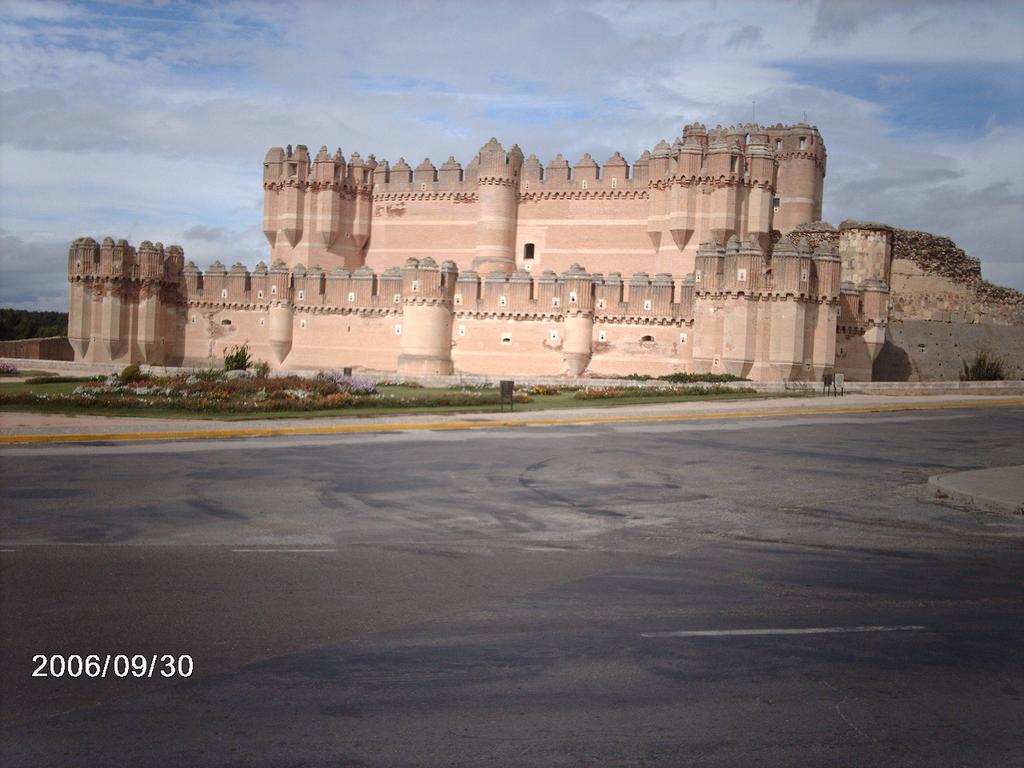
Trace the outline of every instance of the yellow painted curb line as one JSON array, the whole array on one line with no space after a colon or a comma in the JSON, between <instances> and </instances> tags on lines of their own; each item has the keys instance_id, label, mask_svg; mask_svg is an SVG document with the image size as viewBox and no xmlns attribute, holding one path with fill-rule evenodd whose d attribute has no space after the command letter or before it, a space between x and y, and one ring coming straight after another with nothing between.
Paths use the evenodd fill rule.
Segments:
<instances>
[{"instance_id":1,"label":"yellow painted curb line","mask_svg":"<svg viewBox=\"0 0 1024 768\"><path fill-rule=\"evenodd\" d=\"M369 424L315 427L228 429L161 432L11 435L0 437L0 444L17 444L173 439L191 439L318 435L374 432L478 429L500 427L652 422L671 422L787 416L814 415L1013 406L1024 406L1024 398L978 402L923 403L824 408L786 409L689 414L648 415L481 421L457 421L413 423Z\"/></svg>"}]
</instances>

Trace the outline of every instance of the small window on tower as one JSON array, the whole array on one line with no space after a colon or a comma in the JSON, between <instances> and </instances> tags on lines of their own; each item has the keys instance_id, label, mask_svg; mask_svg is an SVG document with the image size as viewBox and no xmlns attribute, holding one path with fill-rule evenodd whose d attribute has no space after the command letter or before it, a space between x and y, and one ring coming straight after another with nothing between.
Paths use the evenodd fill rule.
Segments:
<instances>
[{"instance_id":1,"label":"small window on tower","mask_svg":"<svg viewBox=\"0 0 1024 768\"><path fill-rule=\"evenodd\" d=\"M459 325L458 328L458 334L461 338L462 337L466 336L466 326L464 325Z\"/></svg>"},{"instance_id":2,"label":"small window on tower","mask_svg":"<svg viewBox=\"0 0 1024 768\"><path fill-rule=\"evenodd\" d=\"M731 172L736 173L738 169L738 158L735 156L731 156Z\"/></svg>"},{"instance_id":3,"label":"small window on tower","mask_svg":"<svg viewBox=\"0 0 1024 768\"><path fill-rule=\"evenodd\" d=\"M737 272L737 282L747 282L747 268L739 268Z\"/></svg>"},{"instance_id":4,"label":"small window on tower","mask_svg":"<svg viewBox=\"0 0 1024 768\"><path fill-rule=\"evenodd\" d=\"M535 258L535 243L526 243L524 246L523 257L524 261L529 261Z\"/></svg>"},{"instance_id":5,"label":"small window on tower","mask_svg":"<svg viewBox=\"0 0 1024 768\"><path fill-rule=\"evenodd\" d=\"M273 295L277 295L278 291L276 285L272 285L274 286L271 286L271 294Z\"/></svg>"},{"instance_id":6,"label":"small window on tower","mask_svg":"<svg viewBox=\"0 0 1024 768\"><path fill-rule=\"evenodd\" d=\"M607 335L606 331L602 330L598 332L598 340L602 342L606 341L607 339Z\"/></svg>"},{"instance_id":7,"label":"small window on tower","mask_svg":"<svg viewBox=\"0 0 1024 768\"><path fill-rule=\"evenodd\" d=\"M221 292L221 297L223 298L227 298L228 294L228 293L227 289L222 289Z\"/></svg>"},{"instance_id":8,"label":"small window on tower","mask_svg":"<svg viewBox=\"0 0 1024 768\"><path fill-rule=\"evenodd\" d=\"M611 188L616 190L617 186L617 177L613 177L611 180Z\"/></svg>"},{"instance_id":9,"label":"small window on tower","mask_svg":"<svg viewBox=\"0 0 1024 768\"><path fill-rule=\"evenodd\" d=\"M417 292L419 288L419 282L416 280L414 280L411 287L413 292Z\"/></svg>"},{"instance_id":10,"label":"small window on tower","mask_svg":"<svg viewBox=\"0 0 1024 768\"><path fill-rule=\"evenodd\" d=\"M506 306L507 304L507 297L503 295L502 294L499 298L499 305L502 306Z\"/></svg>"},{"instance_id":11,"label":"small window on tower","mask_svg":"<svg viewBox=\"0 0 1024 768\"><path fill-rule=\"evenodd\" d=\"M644 310L651 310L652 308L652 300L648 299L644 301Z\"/></svg>"},{"instance_id":12,"label":"small window on tower","mask_svg":"<svg viewBox=\"0 0 1024 768\"><path fill-rule=\"evenodd\" d=\"M560 298L556 296L552 298L552 306L556 308L560 306Z\"/></svg>"},{"instance_id":13,"label":"small window on tower","mask_svg":"<svg viewBox=\"0 0 1024 768\"><path fill-rule=\"evenodd\" d=\"M586 180L582 180L581 183L581 189L583 190L587 190L588 188L588 181Z\"/></svg>"},{"instance_id":14,"label":"small window on tower","mask_svg":"<svg viewBox=\"0 0 1024 768\"><path fill-rule=\"evenodd\" d=\"M774 199L773 197L773 206L775 210L779 209L781 204L781 200L779 197L775 197Z\"/></svg>"},{"instance_id":15,"label":"small window on tower","mask_svg":"<svg viewBox=\"0 0 1024 768\"><path fill-rule=\"evenodd\" d=\"M263 290L258 290L257 293L257 298L260 299L264 298L264 294Z\"/></svg>"},{"instance_id":16,"label":"small window on tower","mask_svg":"<svg viewBox=\"0 0 1024 768\"><path fill-rule=\"evenodd\" d=\"M700 283L702 279L702 272L701 270L697 270L695 271L695 275L694 282L696 283Z\"/></svg>"},{"instance_id":17,"label":"small window on tower","mask_svg":"<svg viewBox=\"0 0 1024 768\"><path fill-rule=\"evenodd\" d=\"M454 295L454 304L457 305L462 305L463 301L462 296L459 292Z\"/></svg>"},{"instance_id":18,"label":"small window on tower","mask_svg":"<svg viewBox=\"0 0 1024 768\"><path fill-rule=\"evenodd\" d=\"M297 175L297 163L288 163L288 172L289 176L293 176Z\"/></svg>"},{"instance_id":19,"label":"small window on tower","mask_svg":"<svg viewBox=\"0 0 1024 768\"><path fill-rule=\"evenodd\" d=\"M504 345L511 345L512 341L511 334L505 333L507 334L502 334L501 339L501 343Z\"/></svg>"},{"instance_id":20,"label":"small window on tower","mask_svg":"<svg viewBox=\"0 0 1024 768\"><path fill-rule=\"evenodd\" d=\"M780 139L776 139L775 146L776 151L781 151L782 149L782 140Z\"/></svg>"},{"instance_id":21,"label":"small window on tower","mask_svg":"<svg viewBox=\"0 0 1024 768\"><path fill-rule=\"evenodd\" d=\"M348 303L349 302L354 302L355 300L355 293L353 292L349 292L347 296Z\"/></svg>"},{"instance_id":22,"label":"small window on tower","mask_svg":"<svg viewBox=\"0 0 1024 768\"><path fill-rule=\"evenodd\" d=\"M304 290L299 290L298 293L298 300L302 301L305 297Z\"/></svg>"},{"instance_id":23,"label":"small window on tower","mask_svg":"<svg viewBox=\"0 0 1024 768\"><path fill-rule=\"evenodd\" d=\"M599 309L603 309L606 308L606 299L602 298L598 300L597 305Z\"/></svg>"},{"instance_id":24,"label":"small window on tower","mask_svg":"<svg viewBox=\"0 0 1024 768\"><path fill-rule=\"evenodd\" d=\"M804 150L806 147L807 141L806 137L800 137L799 144L799 146L800 150Z\"/></svg>"},{"instance_id":25,"label":"small window on tower","mask_svg":"<svg viewBox=\"0 0 1024 768\"><path fill-rule=\"evenodd\" d=\"M655 341L654 336L652 335L645 335L640 338L641 343L650 343Z\"/></svg>"},{"instance_id":26,"label":"small window on tower","mask_svg":"<svg viewBox=\"0 0 1024 768\"><path fill-rule=\"evenodd\" d=\"M258 325L261 327L265 326L265 318L260 318L259 321Z\"/></svg>"},{"instance_id":27,"label":"small window on tower","mask_svg":"<svg viewBox=\"0 0 1024 768\"><path fill-rule=\"evenodd\" d=\"M393 303L397 304L401 303L401 294L396 292L393 296Z\"/></svg>"},{"instance_id":28,"label":"small window on tower","mask_svg":"<svg viewBox=\"0 0 1024 768\"><path fill-rule=\"evenodd\" d=\"M571 303L575 304L578 300L577 294L575 291L571 291L569 295L570 304Z\"/></svg>"},{"instance_id":29,"label":"small window on tower","mask_svg":"<svg viewBox=\"0 0 1024 768\"><path fill-rule=\"evenodd\" d=\"M553 341L557 341L558 339L558 331L556 330L551 330L549 336L550 340Z\"/></svg>"}]
</instances>

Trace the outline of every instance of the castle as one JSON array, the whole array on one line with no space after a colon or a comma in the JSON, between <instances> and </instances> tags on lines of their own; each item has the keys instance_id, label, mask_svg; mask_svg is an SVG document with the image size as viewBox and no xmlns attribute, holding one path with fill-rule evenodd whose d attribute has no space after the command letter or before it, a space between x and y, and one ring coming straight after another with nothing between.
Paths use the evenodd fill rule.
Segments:
<instances>
[{"instance_id":1,"label":"castle","mask_svg":"<svg viewBox=\"0 0 1024 768\"><path fill-rule=\"evenodd\" d=\"M572 167L560 154L546 164L492 138L465 168L451 157L438 168L426 159L416 167L322 149L312 158L305 146L271 149L265 157L263 230L271 246L270 265L196 268L177 246L82 238L71 244L68 264L70 287L69 338L78 361L215 365L232 345L246 343L254 355L281 369L349 367L406 374L660 375L678 371L728 373L757 380L819 380L824 373L843 372L851 379L869 380L890 320L894 230L884 225L845 222L837 232L820 221L827 154L818 129L803 123L766 127L750 124L712 129L690 124L673 144L662 141L630 165L616 152L601 167L587 153Z\"/></svg>"}]
</instances>

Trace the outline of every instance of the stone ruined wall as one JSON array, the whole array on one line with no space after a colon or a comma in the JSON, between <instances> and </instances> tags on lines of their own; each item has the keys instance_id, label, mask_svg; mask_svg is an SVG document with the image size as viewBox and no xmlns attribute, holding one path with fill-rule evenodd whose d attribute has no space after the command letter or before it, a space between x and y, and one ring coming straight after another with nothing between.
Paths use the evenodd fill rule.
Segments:
<instances>
[{"instance_id":1,"label":"stone ruined wall","mask_svg":"<svg viewBox=\"0 0 1024 768\"><path fill-rule=\"evenodd\" d=\"M892 275L890 282L893 296L892 320L934 320L944 322L977 323L991 323L1003 325L1024 325L1024 293L988 283L982 279L980 260L969 256L949 238L908 230L894 229Z\"/></svg>"},{"instance_id":2,"label":"stone ruined wall","mask_svg":"<svg viewBox=\"0 0 1024 768\"><path fill-rule=\"evenodd\" d=\"M981 260L969 256L949 238L911 230L891 228L892 238L891 272L888 281L891 291L890 320L932 320L942 322L977 323L992 323L1006 325L1024 325L1024 293L984 281L981 276ZM814 222L796 227L786 237L795 244L805 237L813 248L824 242L838 244L839 231L826 222ZM842 228L853 226L856 222L849 221L842 224ZM781 235L775 234L776 243Z\"/></svg>"},{"instance_id":3,"label":"stone ruined wall","mask_svg":"<svg viewBox=\"0 0 1024 768\"><path fill-rule=\"evenodd\" d=\"M805 238L812 249L816 249L823 244L838 247L839 233L833 226L826 222L818 221L799 225L784 236L795 246L799 244ZM776 231L774 241L777 242L783 236Z\"/></svg>"}]
</instances>

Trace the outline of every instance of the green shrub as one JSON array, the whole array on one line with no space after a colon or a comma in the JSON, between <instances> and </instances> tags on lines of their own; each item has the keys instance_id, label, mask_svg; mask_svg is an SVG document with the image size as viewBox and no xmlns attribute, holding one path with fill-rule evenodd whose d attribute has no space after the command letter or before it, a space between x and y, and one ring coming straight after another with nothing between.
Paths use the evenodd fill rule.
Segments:
<instances>
[{"instance_id":1,"label":"green shrub","mask_svg":"<svg viewBox=\"0 0 1024 768\"><path fill-rule=\"evenodd\" d=\"M95 377L72 377L52 374L45 375L27 378L24 383L29 384L73 383L93 381Z\"/></svg>"},{"instance_id":2,"label":"green shrub","mask_svg":"<svg viewBox=\"0 0 1024 768\"><path fill-rule=\"evenodd\" d=\"M253 364L253 368L256 378L267 378L270 374L271 369L269 362L260 359Z\"/></svg>"},{"instance_id":3,"label":"green shrub","mask_svg":"<svg viewBox=\"0 0 1024 768\"><path fill-rule=\"evenodd\" d=\"M252 362L251 356L247 345L235 345L225 353L224 360L224 371L244 370L248 370Z\"/></svg>"},{"instance_id":4,"label":"green shrub","mask_svg":"<svg viewBox=\"0 0 1024 768\"><path fill-rule=\"evenodd\" d=\"M970 364L965 360L963 364L963 370L960 377L962 381L1000 381L1006 379L1005 372L1006 362L1004 358L992 354L985 350L979 350Z\"/></svg>"},{"instance_id":5,"label":"green shrub","mask_svg":"<svg viewBox=\"0 0 1024 768\"><path fill-rule=\"evenodd\" d=\"M137 382L145 380L146 376L141 370L140 366L137 364L130 364L123 369L119 376L120 381L125 384Z\"/></svg>"}]
</instances>

